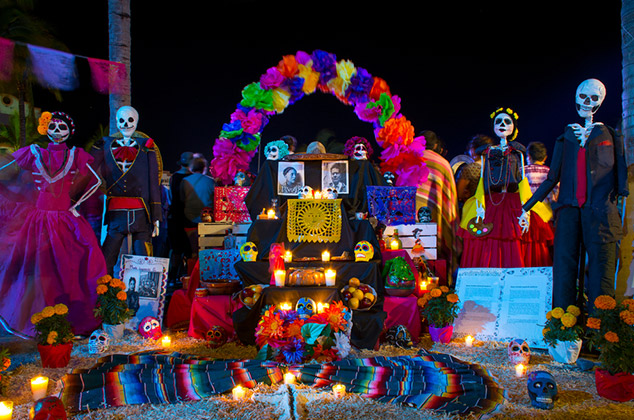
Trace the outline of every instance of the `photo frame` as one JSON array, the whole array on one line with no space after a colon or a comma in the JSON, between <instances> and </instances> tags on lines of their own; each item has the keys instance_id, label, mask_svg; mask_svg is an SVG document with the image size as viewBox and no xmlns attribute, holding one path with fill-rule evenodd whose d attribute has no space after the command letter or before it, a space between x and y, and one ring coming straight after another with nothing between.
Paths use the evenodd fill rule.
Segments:
<instances>
[{"instance_id":1,"label":"photo frame","mask_svg":"<svg viewBox=\"0 0 634 420\"><path fill-rule=\"evenodd\" d=\"M305 175L304 162L287 162L281 161L278 162L277 185L277 194L280 195L297 197L305 182Z\"/></svg>"},{"instance_id":2,"label":"photo frame","mask_svg":"<svg viewBox=\"0 0 634 420\"><path fill-rule=\"evenodd\" d=\"M349 194L349 169L347 160L336 160L332 161L322 161L321 170L321 175L322 181L321 190L324 191L330 188L335 188L338 195L345 195Z\"/></svg>"},{"instance_id":3,"label":"photo frame","mask_svg":"<svg viewBox=\"0 0 634 420\"><path fill-rule=\"evenodd\" d=\"M126 292L128 296L128 307L133 310L134 314L132 318L125 324L126 328L132 329L136 331L141 320L147 316L151 316L163 320L165 301L165 296L167 284L167 277L169 266L169 259L165 258L131 255L125 254L121 256L121 267L120 276L126 287Z\"/></svg>"}]
</instances>

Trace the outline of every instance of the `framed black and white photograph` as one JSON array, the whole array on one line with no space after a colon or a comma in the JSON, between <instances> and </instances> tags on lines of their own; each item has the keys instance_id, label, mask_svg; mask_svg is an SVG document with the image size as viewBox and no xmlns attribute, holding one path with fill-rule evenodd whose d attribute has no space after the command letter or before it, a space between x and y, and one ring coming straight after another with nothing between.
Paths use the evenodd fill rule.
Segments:
<instances>
[{"instance_id":1,"label":"framed black and white photograph","mask_svg":"<svg viewBox=\"0 0 634 420\"><path fill-rule=\"evenodd\" d=\"M323 192L329 188L335 188L338 195L349 194L349 185L348 162L347 160L338 160L336 161L322 161L321 175L322 177L322 184L321 188Z\"/></svg>"},{"instance_id":2,"label":"framed black and white photograph","mask_svg":"<svg viewBox=\"0 0 634 420\"><path fill-rule=\"evenodd\" d=\"M122 280L126 286L127 300L128 308L133 311L133 316L126 324L126 328L136 330L141 320L147 316L151 316L159 319L163 318L165 302L165 295L167 283L167 274L169 266L169 259L154 257L130 255L122 255L121 260L121 270L120 275Z\"/></svg>"},{"instance_id":3,"label":"framed black and white photograph","mask_svg":"<svg viewBox=\"0 0 634 420\"><path fill-rule=\"evenodd\" d=\"M280 161L278 164L278 180L277 191L278 195L291 196L297 196L304 185L305 179L304 166L304 162L286 162Z\"/></svg>"}]
</instances>

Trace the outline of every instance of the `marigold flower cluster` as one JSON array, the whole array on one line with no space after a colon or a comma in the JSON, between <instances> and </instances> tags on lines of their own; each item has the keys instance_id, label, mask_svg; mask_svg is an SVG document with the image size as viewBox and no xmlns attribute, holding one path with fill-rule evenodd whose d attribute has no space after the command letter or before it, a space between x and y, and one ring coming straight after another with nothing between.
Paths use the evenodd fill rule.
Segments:
<instances>
[{"instance_id":1,"label":"marigold flower cluster","mask_svg":"<svg viewBox=\"0 0 634 420\"><path fill-rule=\"evenodd\" d=\"M60 303L53 306L48 306L31 316L31 323L35 326L36 332L36 339L40 345L56 345L71 342L74 336L71 330L71 325L67 318L69 310L65 304Z\"/></svg>"},{"instance_id":2,"label":"marigold flower cluster","mask_svg":"<svg viewBox=\"0 0 634 420\"><path fill-rule=\"evenodd\" d=\"M561 341L576 341L581 338L583 331L582 327L577 324L577 318L581 313L580 309L573 305L569 305L565 311L562 307L557 307L547 312L546 317L547 321L545 327L542 331L545 340L549 345L554 346Z\"/></svg>"}]
</instances>

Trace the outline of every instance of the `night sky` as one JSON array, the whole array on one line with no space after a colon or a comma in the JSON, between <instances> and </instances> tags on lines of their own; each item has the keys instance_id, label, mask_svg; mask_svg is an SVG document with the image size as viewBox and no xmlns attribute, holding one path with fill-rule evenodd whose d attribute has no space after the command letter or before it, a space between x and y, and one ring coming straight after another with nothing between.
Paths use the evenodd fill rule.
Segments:
<instances>
[{"instance_id":1,"label":"night sky","mask_svg":"<svg viewBox=\"0 0 634 420\"><path fill-rule=\"evenodd\" d=\"M174 171L178 155L185 150L203 153L211 161L213 142L241 99L241 91L285 56L301 51L325 50L388 81L392 94L401 97L401 111L412 123L417 131L434 130L448 144L448 159L463 152L469 138L478 133L493 135L489 114L500 106L513 108L519 115L519 141L525 145L536 139L550 146L568 123L581 122L574 109L574 93L580 81L594 76L607 86L607 98L595 119L615 127L621 115L621 68L620 1L599 2L595 8L580 8L577 2L557 2L558 10L549 10L547 2L532 2L526 6L511 6L497 2L465 6L452 2L446 6L415 10L400 3L350 6L348 11L316 2L310 12L297 10L298 6L281 7L282 2L241 1L187 2L188 9L180 9L177 2L166 7L156 2L132 0L132 104L140 113L139 129L154 138L161 150L166 170ZM371 125L358 120L352 109L330 95L316 91L272 118L263 132L262 144L292 133L303 144L308 144L326 130L342 142L354 135L373 138ZM38 12L52 21L57 34L73 54L108 59L107 1L43 3ZM80 90L64 93L61 104L48 93L36 90L36 105L48 110L63 110L72 114L78 127L75 142L80 143L94 134L99 124L108 125L108 97L93 92L85 71Z\"/></svg>"}]
</instances>

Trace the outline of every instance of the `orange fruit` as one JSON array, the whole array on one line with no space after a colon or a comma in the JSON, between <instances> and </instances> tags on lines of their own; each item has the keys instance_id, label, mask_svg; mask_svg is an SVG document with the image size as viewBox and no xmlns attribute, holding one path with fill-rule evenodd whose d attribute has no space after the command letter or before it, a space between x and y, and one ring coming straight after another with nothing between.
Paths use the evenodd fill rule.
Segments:
<instances>
[{"instance_id":1,"label":"orange fruit","mask_svg":"<svg viewBox=\"0 0 634 420\"><path fill-rule=\"evenodd\" d=\"M354 295L354 293L357 289L356 287L350 286L347 291Z\"/></svg>"},{"instance_id":2,"label":"orange fruit","mask_svg":"<svg viewBox=\"0 0 634 420\"><path fill-rule=\"evenodd\" d=\"M375 300L375 296L371 293L367 292L369 293L365 293L364 297L370 300L370 302L373 302Z\"/></svg>"},{"instance_id":3,"label":"orange fruit","mask_svg":"<svg viewBox=\"0 0 634 420\"><path fill-rule=\"evenodd\" d=\"M256 294L260 294L262 291L262 286L258 285L254 286L253 285L253 289Z\"/></svg>"},{"instance_id":4,"label":"orange fruit","mask_svg":"<svg viewBox=\"0 0 634 420\"><path fill-rule=\"evenodd\" d=\"M364 292L358 289L356 289L353 293L353 297L356 298L360 301L364 296Z\"/></svg>"},{"instance_id":5,"label":"orange fruit","mask_svg":"<svg viewBox=\"0 0 634 420\"><path fill-rule=\"evenodd\" d=\"M349 299L348 304L351 309L357 309L359 306L359 299L355 298L357 297L353 297Z\"/></svg>"},{"instance_id":6,"label":"orange fruit","mask_svg":"<svg viewBox=\"0 0 634 420\"><path fill-rule=\"evenodd\" d=\"M353 277L349 279L349 285L352 287L358 287L360 284L360 280L357 278L355 277Z\"/></svg>"}]
</instances>

